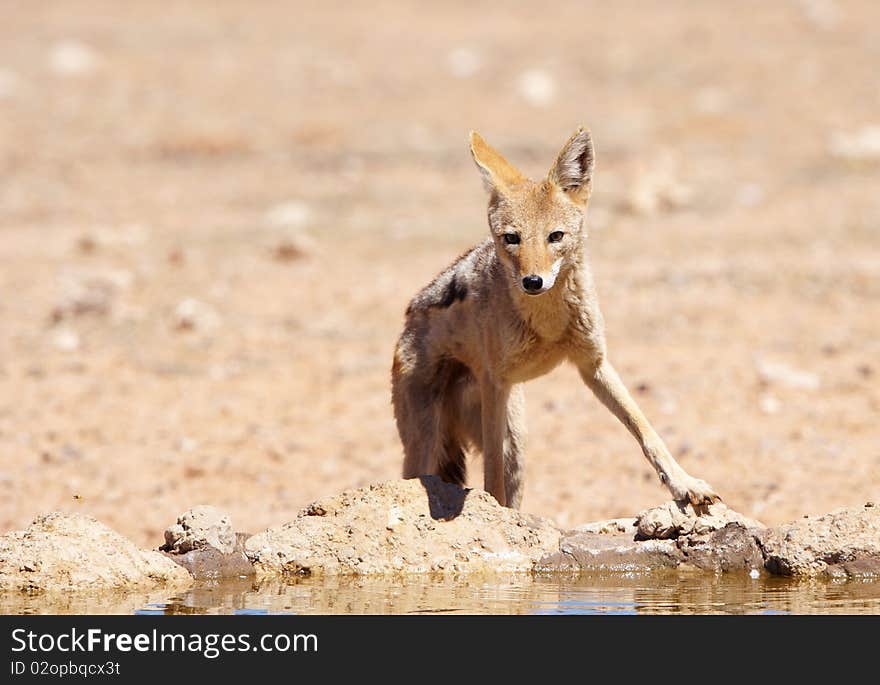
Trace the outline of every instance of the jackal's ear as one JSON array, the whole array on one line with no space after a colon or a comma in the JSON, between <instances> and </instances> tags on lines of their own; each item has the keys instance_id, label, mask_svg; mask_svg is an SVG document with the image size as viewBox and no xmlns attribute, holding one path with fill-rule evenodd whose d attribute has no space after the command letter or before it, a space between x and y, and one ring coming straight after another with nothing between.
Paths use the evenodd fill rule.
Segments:
<instances>
[{"instance_id":1,"label":"jackal's ear","mask_svg":"<svg viewBox=\"0 0 880 685\"><path fill-rule=\"evenodd\" d=\"M487 143L475 130L470 133L470 149L475 162L481 173L484 185L489 192L495 190L503 192L524 180L524 176L498 152Z\"/></svg>"},{"instance_id":2,"label":"jackal's ear","mask_svg":"<svg viewBox=\"0 0 880 685\"><path fill-rule=\"evenodd\" d=\"M592 141L589 131L580 127L564 146L549 174L549 180L568 195L574 202L585 204L589 198L591 187L591 182L594 165L594 155Z\"/></svg>"}]
</instances>

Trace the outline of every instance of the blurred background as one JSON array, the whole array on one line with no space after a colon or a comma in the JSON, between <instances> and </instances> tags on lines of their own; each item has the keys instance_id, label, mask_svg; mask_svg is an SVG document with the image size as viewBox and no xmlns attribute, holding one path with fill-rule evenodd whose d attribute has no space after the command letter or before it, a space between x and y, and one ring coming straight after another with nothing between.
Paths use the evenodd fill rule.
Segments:
<instances>
[{"instance_id":1,"label":"blurred background","mask_svg":"<svg viewBox=\"0 0 880 685\"><path fill-rule=\"evenodd\" d=\"M485 196L467 149L467 131L476 129L533 179L542 176L578 123L592 128L597 156L588 243L607 325L610 356L649 418L687 471L712 483L730 506L770 524L880 497L880 10L875 2L817 0L762 2L349 3L72 1L51 3L3 0L0 27L0 530L24 527L36 514L60 508L92 514L143 545L159 545L162 530L190 505L209 502L230 511L238 529L253 531L288 520L313 498L399 475L401 453L388 397L391 355L408 299L456 256L486 235ZM631 515L668 498L629 434L589 393L569 366L527 385L529 435L524 509L570 527L593 519ZM482 464L471 461L471 483L482 483Z\"/></svg>"}]
</instances>

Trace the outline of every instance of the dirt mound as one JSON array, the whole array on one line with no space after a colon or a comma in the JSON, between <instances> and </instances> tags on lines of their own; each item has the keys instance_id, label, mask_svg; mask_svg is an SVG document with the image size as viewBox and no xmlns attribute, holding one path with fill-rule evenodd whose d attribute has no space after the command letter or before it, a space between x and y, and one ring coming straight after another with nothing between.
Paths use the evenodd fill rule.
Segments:
<instances>
[{"instance_id":1,"label":"dirt mound","mask_svg":"<svg viewBox=\"0 0 880 685\"><path fill-rule=\"evenodd\" d=\"M60 590L140 591L188 586L196 579L234 578L251 575L323 575L432 574L625 571L642 573L658 569L682 568L802 576L880 576L880 509L871 505L841 510L770 529L719 504L697 509L670 502L632 518L596 522L563 532L552 521L504 508L484 491L448 484L435 477L384 482L316 501L301 511L293 521L251 537L234 531L228 515L212 507L197 507L183 514L165 540L170 552L144 551L88 515L53 513L37 518L27 530L10 532L0 538L0 591L38 592Z\"/></svg>"},{"instance_id":2,"label":"dirt mound","mask_svg":"<svg viewBox=\"0 0 880 685\"><path fill-rule=\"evenodd\" d=\"M311 504L289 523L254 536L246 542L246 552L259 573L312 574L438 573L530 571L537 560L558 548L560 532L550 521L501 507L489 494L446 483L435 477L423 477L418 479L391 481L352 491Z\"/></svg>"},{"instance_id":3,"label":"dirt mound","mask_svg":"<svg viewBox=\"0 0 880 685\"><path fill-rule=\"evenodd\" d=\"M141 550L128 540L90 516L55 512L37 518L26 530L10 532L0 537L0 591L34 592L124 588L128 589L176 586L184 587L192 583L191 575L158 552Z\"/></svg>"},{"instance_id":4,"label":"dirt mound","mask_svg":"<svg viewBox=\"0 0 880 685\"><path fill-rule=\"evenodd\" d=\"M825 572L836 575L868 575L880 572L880 510L873 507L844 510L771 529L720 504L697 508L672 502L644 511L634 518L594 522L563 532L550 521L502 508L489 494L448 484L432 476L414 480L390 481L315 502L301 512L294 521L249 538L244 549L259 574L335 574L507 572L515 571L566 572L622 571L641 572L682 567L724 572L769 572L775 574L809 576Z\"/></svg>"}]
</instances>

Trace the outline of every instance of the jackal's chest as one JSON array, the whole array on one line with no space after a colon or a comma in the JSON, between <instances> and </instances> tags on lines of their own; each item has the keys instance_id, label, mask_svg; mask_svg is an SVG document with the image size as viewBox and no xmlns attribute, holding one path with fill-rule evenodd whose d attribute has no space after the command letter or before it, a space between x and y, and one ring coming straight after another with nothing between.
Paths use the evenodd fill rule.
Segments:
<instances>
[{"instance_id":1,"label":"jackal's chest","mask_svg":"<svg viewBox=\"0 0 880 685\"><path fill-rule=\"evenodd\" d=\"M525 344L508 349L508 354L505 360L505 375L510 382L517 383L528 381L546 374L561 363L566 358L566 350L560 342L548 342L532 339Z\"/></svg>"}]
</instances>

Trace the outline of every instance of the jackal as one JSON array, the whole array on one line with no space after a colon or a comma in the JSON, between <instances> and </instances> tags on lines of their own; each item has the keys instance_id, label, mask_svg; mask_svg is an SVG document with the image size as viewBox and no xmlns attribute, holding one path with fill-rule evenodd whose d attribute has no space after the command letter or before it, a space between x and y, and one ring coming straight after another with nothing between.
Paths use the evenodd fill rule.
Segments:
<instances>
[{"instance_id":1,"label":"jackal","mask_svg":"<svg viewBox=\"0 0 880 685\"><path fill-rule=\"evenodd\" d=\"M461 256L412 299L406 312L406 323L395 350L392 372L392 398L396 421L404 450L403 476L437 475L450 482L464 484L466 448L481 450L484 460L484 488L504 506L519 508L523 493L524 409L522 383L546 373L567 359L574 364L586 385L634 436L662 482L676 499L704 505L721 499L707 483L691 476L678 464L635 403L607 357L603 321L585 249L584 216L590 196L595 157L590 132L580 127L564 146L545 180L537 183L525 177L475 132L470 133L470 149L489 195L488 218L490 237Z\"/></svg>"}]
</instances>

